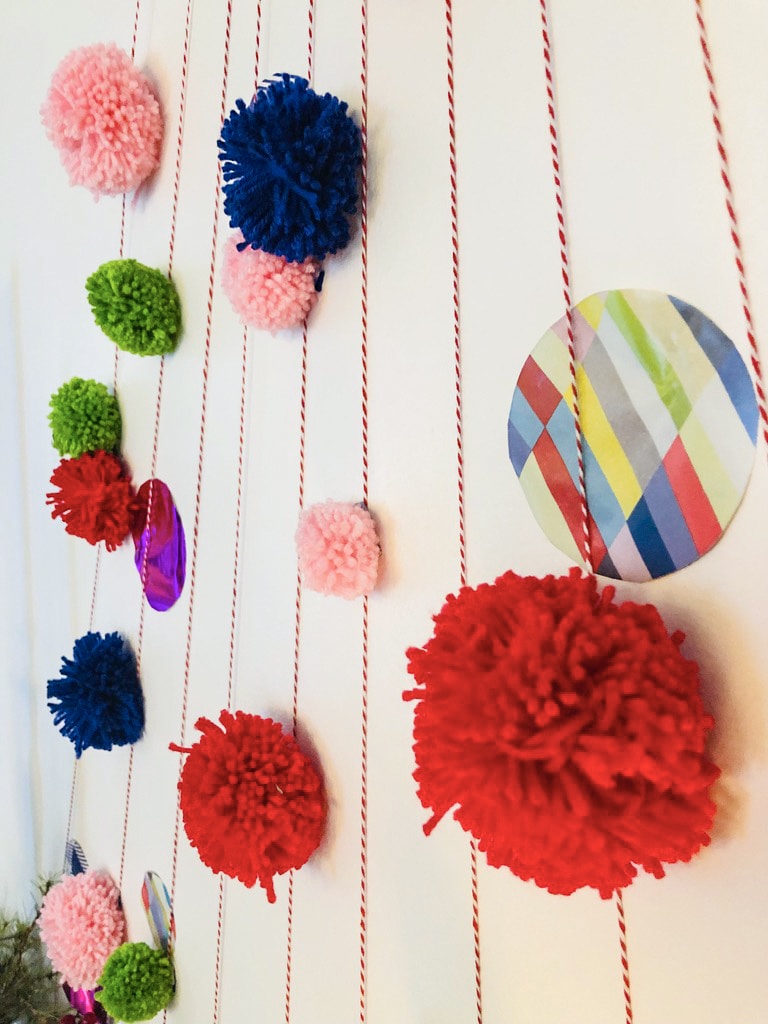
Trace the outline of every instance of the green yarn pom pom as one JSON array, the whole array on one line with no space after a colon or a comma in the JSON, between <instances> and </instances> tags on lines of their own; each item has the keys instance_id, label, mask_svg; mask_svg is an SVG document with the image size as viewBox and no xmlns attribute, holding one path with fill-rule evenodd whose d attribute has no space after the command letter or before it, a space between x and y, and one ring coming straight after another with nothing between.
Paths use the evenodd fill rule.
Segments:
<instances>
[{"instance_id":1,"label":"green yarn pom pom","mask_svg":"<svg viewBox=\"0 0 768 1024\"><path fill-rule=\"evenodd\" d=\"M109 393L105 385L93 380L85 380L76 377L63 385L51 398L49 420L52 430L53 447L63 456L79 457L85 452L100 449L114 452L119 446L121 435L121 417L117 399Z\"/></svg>"},{"instance_id":2,"label":"green yarn pom pom","mask_svg":"<svg viewBox=\"0 0 768 1024\"><path fill-rule=\"evenodd\" d=\"M109 1015L118 1021L131 1022L149 1020L170 1003L174 993L174 971L170 960L162 950L151 948L145 942L133 943L124 943L113 952L107 961L98 982L102 988L97 998Z\"/></svg>"},{"instance_id":3,"label":"green yarn pom pom","mask_svg":"<svg viewBox=\"0 0 768 1024\"><path fill-rule=\"evenodd\" d=\"M176 346L181 328L181 308L179 298L173 283L159 271L146 266L133 259L121 259L104 263L86 281L88 299L99 327L119 348L138 355L160 355L172 352Z\"/></svg>"}]
</instances>

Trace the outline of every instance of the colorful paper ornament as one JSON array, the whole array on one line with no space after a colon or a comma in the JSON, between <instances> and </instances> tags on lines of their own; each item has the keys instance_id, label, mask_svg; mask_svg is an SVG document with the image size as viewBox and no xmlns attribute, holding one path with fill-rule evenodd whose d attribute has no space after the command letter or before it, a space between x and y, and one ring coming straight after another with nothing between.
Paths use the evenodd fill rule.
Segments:
<instances>
[{"instance_id":1,"label":"colorful paper ornament","mask_svg":"<svg viewBox=\"0 0 768 1024\"><path fill-rule=\"evenodd\" d=\"M408 650L408 669L419 685L403 697L417 702L414 717L415 778L421 803L432 812L424 830L428 834L448 811L476 840L491 866L507 868L553 893L568 894L582 887L594 887L605 899L631 882L640 867L661 878L665 864L688 860L708 842L715 809L708 790L720 772L706 757L706 737L714 722L702 706L697 665L680 654L683 633L668 633L655 606L613 602L614 588L608 585L598 594L596 580L574 569L567 577L520 577L509 571L491 584L462 588L434 618L434 633L424 646Z\"/></svg>"},{"instance_id":2,"label":"colorful paper ornament","mask_svg":"<svg viewBox=\"0 0 768 1024\"><path fill-rule=\"evenodd\" d=\"M578 303L573 310L575 364L583 445L585 486L594 569L601 575L640 582L668 574L695 561L719 540L740 503L752 469L758 418L756 399L746 366L732 342L703 313L681 300L656 292L625 289L596 293ZM534 514L550 540L576 561L581 561L583 528L565 317L550 328L527 359L520 374L509 413L508 440L510 458Z\"/></svg>"}]
</instances>

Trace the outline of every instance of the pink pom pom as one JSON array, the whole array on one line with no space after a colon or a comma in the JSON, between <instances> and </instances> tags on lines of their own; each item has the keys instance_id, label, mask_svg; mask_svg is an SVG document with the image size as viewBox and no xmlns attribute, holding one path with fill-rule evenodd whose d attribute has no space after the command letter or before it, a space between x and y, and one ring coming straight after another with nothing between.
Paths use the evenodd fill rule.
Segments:
<instances>
[{"instance_id":1,"label":"pink pom pom","mask_svg":"<svg viewBox=\"0 0 768 1024\"><path fill-rule=\"evenodd\" d=\"M147 80L133 65L129 56L114 44L97 44L74 50L66 56L56 69L41 114L48 136L58 149L71 184L85 186L95 194L114 195L133 190L155 170L159 162L163 128L160 106Z\"/></svg>"},{"instance_id":2,"label":"pink pom pom","mask_svg":"<svg viewBox=\"0 0 768 1024\"><path fill-rule=\"evenodd\" d=\"M317 301L319 294L316 288L316 281L320 272L320 262L311 257L300 263L288 262L285 258L251 248L240 251L236 247L244 241L242 233L238 232L228 240L225 250L223 273L223 287L233 307L245 324L272 331L299 326L309 314Z\"/></svg>"},{"instance_id":3,"label":"pink pom pom","mask_svg":"<svg viewBox=\"0 0 768 1024\"><path fill-rule=\"evenodd\" d=\"M314 505L301 513L296 538L299 566L304 585L310 589L351 599L369 593L374 587L377 579L380 550L374 519L367 509L359 505L335 502Z\"/></svg>"},{"instance_id":4,"label":"pink pom pom","mask_svg":"<svg viewBox=\"0 0 768 1024\"><path fill-rule=\"evenodd\" d=\"M42 903L39 918L40 934L54 969L72 989L94 989L106 962L113 951L126 940L126 924L117 887L105 872L88 871L77 875L66 876L48 891Z\"/></svg>"}]
</instances>

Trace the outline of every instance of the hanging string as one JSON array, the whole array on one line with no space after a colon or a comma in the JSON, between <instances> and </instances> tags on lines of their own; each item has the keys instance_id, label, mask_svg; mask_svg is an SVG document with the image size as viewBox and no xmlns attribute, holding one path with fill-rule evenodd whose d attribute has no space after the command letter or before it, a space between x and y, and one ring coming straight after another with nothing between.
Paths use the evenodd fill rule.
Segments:
<instances>
[{"instance_id":1,"label":"hanging string","mask_svg":"<svg viewBox=\"0 0 768 1024\"><path fill-rule=\"evenodd\" d=\"M234 692L240 568L244 453L246 430L246 408L248 373L248 326L243 327L239 420L237 482L236 487L236 511L234 541L232 598L230 616L228 678L226 707L228 711L232 711L234 700ZM227 887L225 875L221 872L219 879L217 914L217 938L215 960L213 1024L218 1024L220 1014L222 955L224 928L224 913ZM258 0L256 15L256 48L254 64L254 90L258 85L258 78L261 14L261 0Z\"/></svg>"},{"instance_id":2,"label":"hanging string","mask_svg":"<svg viewBox=\"0 0 768 1024\"><path fill-rule=\"evenodd\" d=\"M189 45L190 40L192 0L187 0L183 46L179 105L177 125L174 180L172 194L167 277L171 279L173 264L180 184L181 160L187 93ZM165 361L165 355L160 356L156 389L154 424L146 518L144 529L147 534L151 533L154 504L154 481L157 469ZM122 889L127 847L134 761L134 745L130 749L125 794L121 851L118 885ZM147 603L145 590L148 570L149 543L145 547L140 573L141 591L136 653L137 673L141 674L145 622ZM115 369L115 391L117 388L117 363ZM116 345L116 358L119 350Z\"/></svg>"},{"instance_id":3,"label":"hanging string","mask_svg":"<svg viewBox=\"0 0 768 1024\"><path fill-rule=\"evenodd\" d=\"M305 318L302 329L301 373L299 411L298 508L299 514L304 509L306 439L306 410L308 354L308 337L307 322ZM292 711L292 735L296 738L298 721L298 703L300 668L300 652L302 597L301 575L297 566L295 595ZM286 938L286 975L284 1013L284 1021L289 1024L291 1012L293 958L292 953L294 906L294 870L290 869L288 880ZM312 86L314 65L315 0L308 0L307 25L307 80Z\"/></svg>"},{"instance_id":4,"label":"hanging string","mask_svg":"<svg viewBox=\"0 0 768 1024\"><path fill-rule=\"evenodd\" d=\"M213 303L222 175L221 161L217 162L207 298L207 308L202 375L202 389L200 407L200 425L193 525L189 565L189 601L186 634L178 746L186 746L186 730L191 662L191 648L194 614L203 470L205 450L207 402L213 315ZM233 0L228 0L226 8L224 46L219 127L220 132L226 116L226 107ZM170 895L172 906L175 899L181 818L180 790L178 786L183 766L180 758L177 781L177 796L173 834ZM163 1014L164 1023L167 1018L167 1008Z\"/></svg>"},{"instance_id":5,"label":"hanging string","mask_svg":"<svg viewBox=\"0 0 768 1024\"><path fill-rule=\"evenodd\" d=\"M78 758L74 757L65 840L64 866L65 870L68 862L68 850L70 844L78 777ZM92 632L94 628L96 604L101 572L102 550L102 544L98 543L96 550L88 625L88 631ZM131 62L135 62L135 57L141 4L141 0L136 0L134 14L130 54ZM127 198L124 192L121 201L121 214L118 252L121 259L124 255L126 218L126 206ZM119 355L119 350L116 345L113 366L113 393L117 393L117 379Z\"/></svg>"},{"instance_id":6,"label":"hanging string","mask_svg":"<svg viewBox=\"0 0 768 1024\"><path fill-rule=\"evenodd\" d=\"M452 0L445 0L446 31L447 93L449 148L452 290L453 332L455 395L455 422L460 583L463 588L467 582L464 475L463 414L459 258L455 95L454 72L454 41ZM478 877L478 857L476 840L470 839L470 878L476 1017L478 1024L482 1024L483 1015Z\"/></svg>"},{"instance_id":7,"label":"hanging string","mask_svg":"<svg viewBox=\"0 0 768 1024\"><path fill-rule=\"evenodd\" d=\"M369 500L368 417L368 180L368 19L367 0L362 0L361 9L361 271L361 419L362 491L363 503L367 508ZM362 620L361 736L360 858L359 955L359 1024L365 1024L367 1011L367 906L368 750L368 648L369 598L367 594L363 597Z\"/></svg>"},{"instance_id":8,"label":"hanging string","mask_svg":"<svg viewBox=\"0 0 768 1024\"><path fill-rule=\"evenodd\" d=\"M694 0L697 24L705 74L708 82L708 91L720 165L720 175L724 186L726 207L732 241L748 341L750 349L750 359L762 427L763 438L768 446L768 408L761 360L755 332L744 262L744 257L728 158L705 20L702 0Z\"/></svg>"},{"instance_id":9,"label":"hanging string","mask_svg":"<svg viewBox=\"0 0 768 1024\"><path fill-rule=\"evenodd\" d=\"M554 79L554 72L548 4L548 0L540 0L542 39L543 45L552 165L555 191L563 289L563 295L566 311L567 344L577 455L579 492L581 508L583 558L589 572L594 573L590 533L590 520L585 479L582 435L577 376L571 288L570 261L565 216L565 207L559 144L558 121ZM618 889L615 895L615 905L618 919L620 955L626 1024L632 1024L633 1018L631 995L626 924L622 891Z\"/></svg>"}]
</instances>

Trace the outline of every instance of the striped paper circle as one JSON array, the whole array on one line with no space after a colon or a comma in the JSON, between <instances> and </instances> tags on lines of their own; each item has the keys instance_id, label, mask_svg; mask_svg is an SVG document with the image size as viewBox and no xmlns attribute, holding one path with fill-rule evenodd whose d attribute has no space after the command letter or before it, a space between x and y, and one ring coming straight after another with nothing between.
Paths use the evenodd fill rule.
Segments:
<instances>
[{"instance_id":1,"label":"striped paper circle","mask_svg":"<svg viewBox=\"0 0 768 1024\"><path fill-rule=\"evenodd\" d=\"M596 293L573 308L577 380L594 569L603 576L640 582L666 575L695 561L719 540L741 501L752 468L758 418L755 394L746 367L734 345L712 321L691 305L663 293L626 289ZM577 561L583 561L580 542L583 533L565 317L549 328L526 361L516 385L508 421L509 455L535 517L552 543Z\"/></svg>"}]
</instances>

